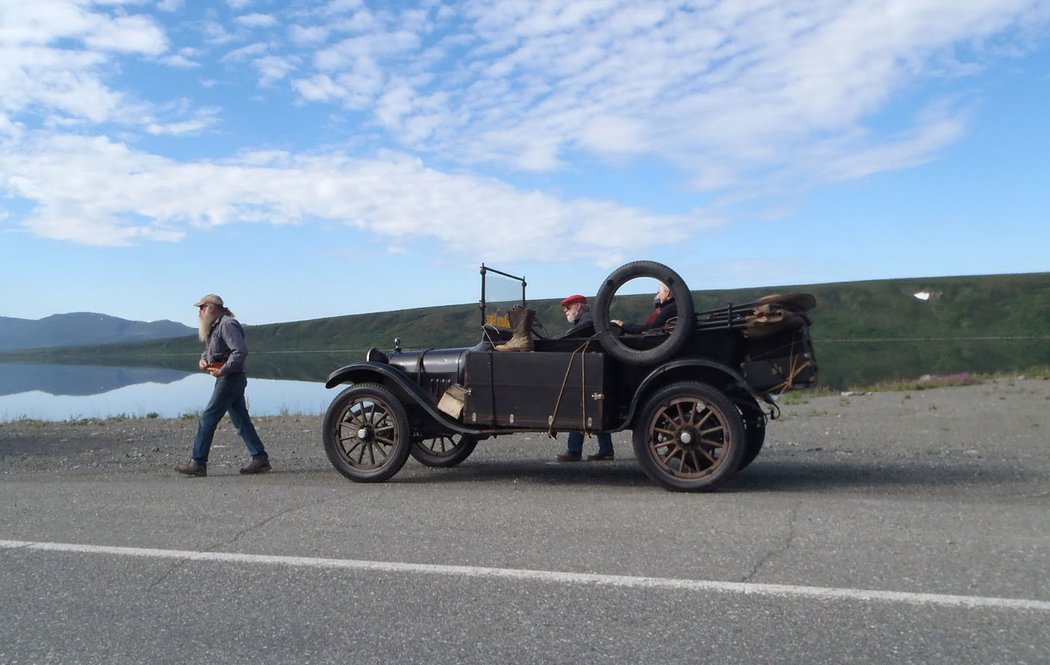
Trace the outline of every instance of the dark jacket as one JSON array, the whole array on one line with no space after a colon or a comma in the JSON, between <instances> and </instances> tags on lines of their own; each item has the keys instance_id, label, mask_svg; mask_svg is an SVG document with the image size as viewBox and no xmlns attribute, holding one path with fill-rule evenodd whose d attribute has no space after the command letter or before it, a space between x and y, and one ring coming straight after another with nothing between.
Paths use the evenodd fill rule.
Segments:
<instances>
[{"instance_id":1,"label":"dark jacket","mask_svg":"<svg viewBox=\"0 0 1050 665\"><path fill-rule=\"evenodd\" d=\"M648 330L660 329L671 319L677 317L677 305L673 297L662 303L657 303L653 311L643 324L624 323L622 328L625 333L635 334L644 332Z\"/></svg>"},{"instance_id":2,"label":"dark jacket","mask_svg":"<svg viewBox=\"0 0 1050 665\"><path fill-rule=\"evenodd\" d=\"M231 315L223 314L212 327L203 353L201 357L206 363L224 362L220 375L226 375L244 371L245 360L248 352L241 324Z\"/></svg>"}]
</instances>

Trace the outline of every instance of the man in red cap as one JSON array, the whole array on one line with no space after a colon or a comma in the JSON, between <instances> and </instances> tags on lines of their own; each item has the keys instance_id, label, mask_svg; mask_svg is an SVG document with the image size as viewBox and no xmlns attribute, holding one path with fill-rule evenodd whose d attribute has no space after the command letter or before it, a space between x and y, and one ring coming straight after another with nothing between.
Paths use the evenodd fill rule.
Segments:
<instances>
[{"instance_id":1,"label":"man in red cap","mask_svg":"<svg viewBox=\"0 0 1050 665\"><path fill-rule=\"evenodd\" d=\"M576 337L591 337L594 333L593 315L590 310L586 297L579 294L574 294L564 299L561 304L570 327L562 336L563 338ZM582 449L584 436L583 432L569 432L566 452L557 454L556 459L560 462L573 462L582 460ZM591 461L609 461L614 459L613 444L609 433L598 433L597 437L599 449L596 454L589 455L587 459Z\"/></svg>"},{"instance_id":2,"label":"man in red cap","mask_svg":"<svg viewBox=\"0 0 1050 665\"><path fill-rule=\"evenodd\" d=\"M589 337L594 334L593 319L586 296L575 294L564 299L560 304L571 327L562 335L563 338L572 337Z\"/></svg>"}]
</instances>

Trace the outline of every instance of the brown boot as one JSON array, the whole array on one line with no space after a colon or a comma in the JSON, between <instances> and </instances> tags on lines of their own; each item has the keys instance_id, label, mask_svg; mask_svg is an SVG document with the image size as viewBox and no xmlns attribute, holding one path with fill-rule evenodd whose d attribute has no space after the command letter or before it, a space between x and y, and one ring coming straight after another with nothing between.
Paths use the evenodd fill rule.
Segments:
<instances>
[{"instance_id":1,"label":"brown boot","mask_svg":"<svg viewBox=\"0 0 1050 665\"><path fill-rule=\"evenodd\" d=\"M530 331L536 314L534 310L518 307L509 309L508 316L512 326L513 336L507 343L494 347L498 351L531 351L533 347L533 342Z\"/></svg>"},{"instance_id":2,"label":"brown boot","mask_svg":"<svg viewBox=\"0 0 1050 665\"><path fill-rule=\"evenodd\" d=\"M181 474L193 477L207 477L207 472L206 465L200 464L193 460L189 460L191 461L178 464L175 468L176 471Z\"/></svg>"}]
</instances>

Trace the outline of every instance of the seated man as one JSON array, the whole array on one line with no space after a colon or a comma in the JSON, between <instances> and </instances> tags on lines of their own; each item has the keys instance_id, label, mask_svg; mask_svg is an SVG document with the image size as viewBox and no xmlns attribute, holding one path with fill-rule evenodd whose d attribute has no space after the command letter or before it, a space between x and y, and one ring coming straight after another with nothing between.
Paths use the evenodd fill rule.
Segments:
<instances>
[{"instance_id":1,"label":"seated man","mask_svg":"<svg viewBox=\"0 0 1050 665\"><path fill-rule=\"evenodd\" d=\"M617 319L611 322L620 326L625 333L636 334L652 330L658 330L664 327L670 319L677 318L677 304L669 287L661 282L654 303L654 309L644 323L626 323Z\"/></svg>"},{"instance_id":2,"label":"seated man","mask_svg":"<svg viewBox=\"0 0 1050 665\"><path fill-rule=\"evenodd\" d=\"M575 293L560 302L570 327L559 339L578 337L582 338L594 336L593 316L590 310L586 297ZM558 462L573 462L582 460L582 451L584 436L583 432L569 432L566 452L555 455ZM589 461L608 461L614 459L614 452L611 437L608 433L600 433L596 435L598 446L598 453L587 456Z\"/></svg>"},{"instance_id":3,"label":"seated man","mask_svg":"<svg viewBox=\"0 0 1050 665\"><path fill-rule=\"evenodd\" d=\"M588 337L594 335L594 328L593 317L587 299L583 295L575 294L564 299L560 304L570 326L559 338Z\"/></svg>"}]
</instances>

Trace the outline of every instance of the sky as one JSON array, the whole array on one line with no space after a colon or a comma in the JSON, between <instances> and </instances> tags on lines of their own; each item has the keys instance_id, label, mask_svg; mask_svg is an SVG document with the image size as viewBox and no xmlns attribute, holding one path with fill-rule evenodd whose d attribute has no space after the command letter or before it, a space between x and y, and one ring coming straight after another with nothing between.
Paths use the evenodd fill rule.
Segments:
<instances>
[{"instance_id":1,"label":"sky","mask_svg":"<svg viewBox=\"0 0 1050 665\"><path fill-rule=\"evenodd\" d=\"M91 311L136 320L168 319L196 325L195 300L214 292L248 325L478 301L481 263L525 278L532 299L595 294L605 276L626 261L650 259L672 266L695 291L913 277L1050 271L1050 4L1042 0L467 0L462 2L343 0L0 0L0 316L35 319L58 313Z\"/></svg>"}]
</instances>

